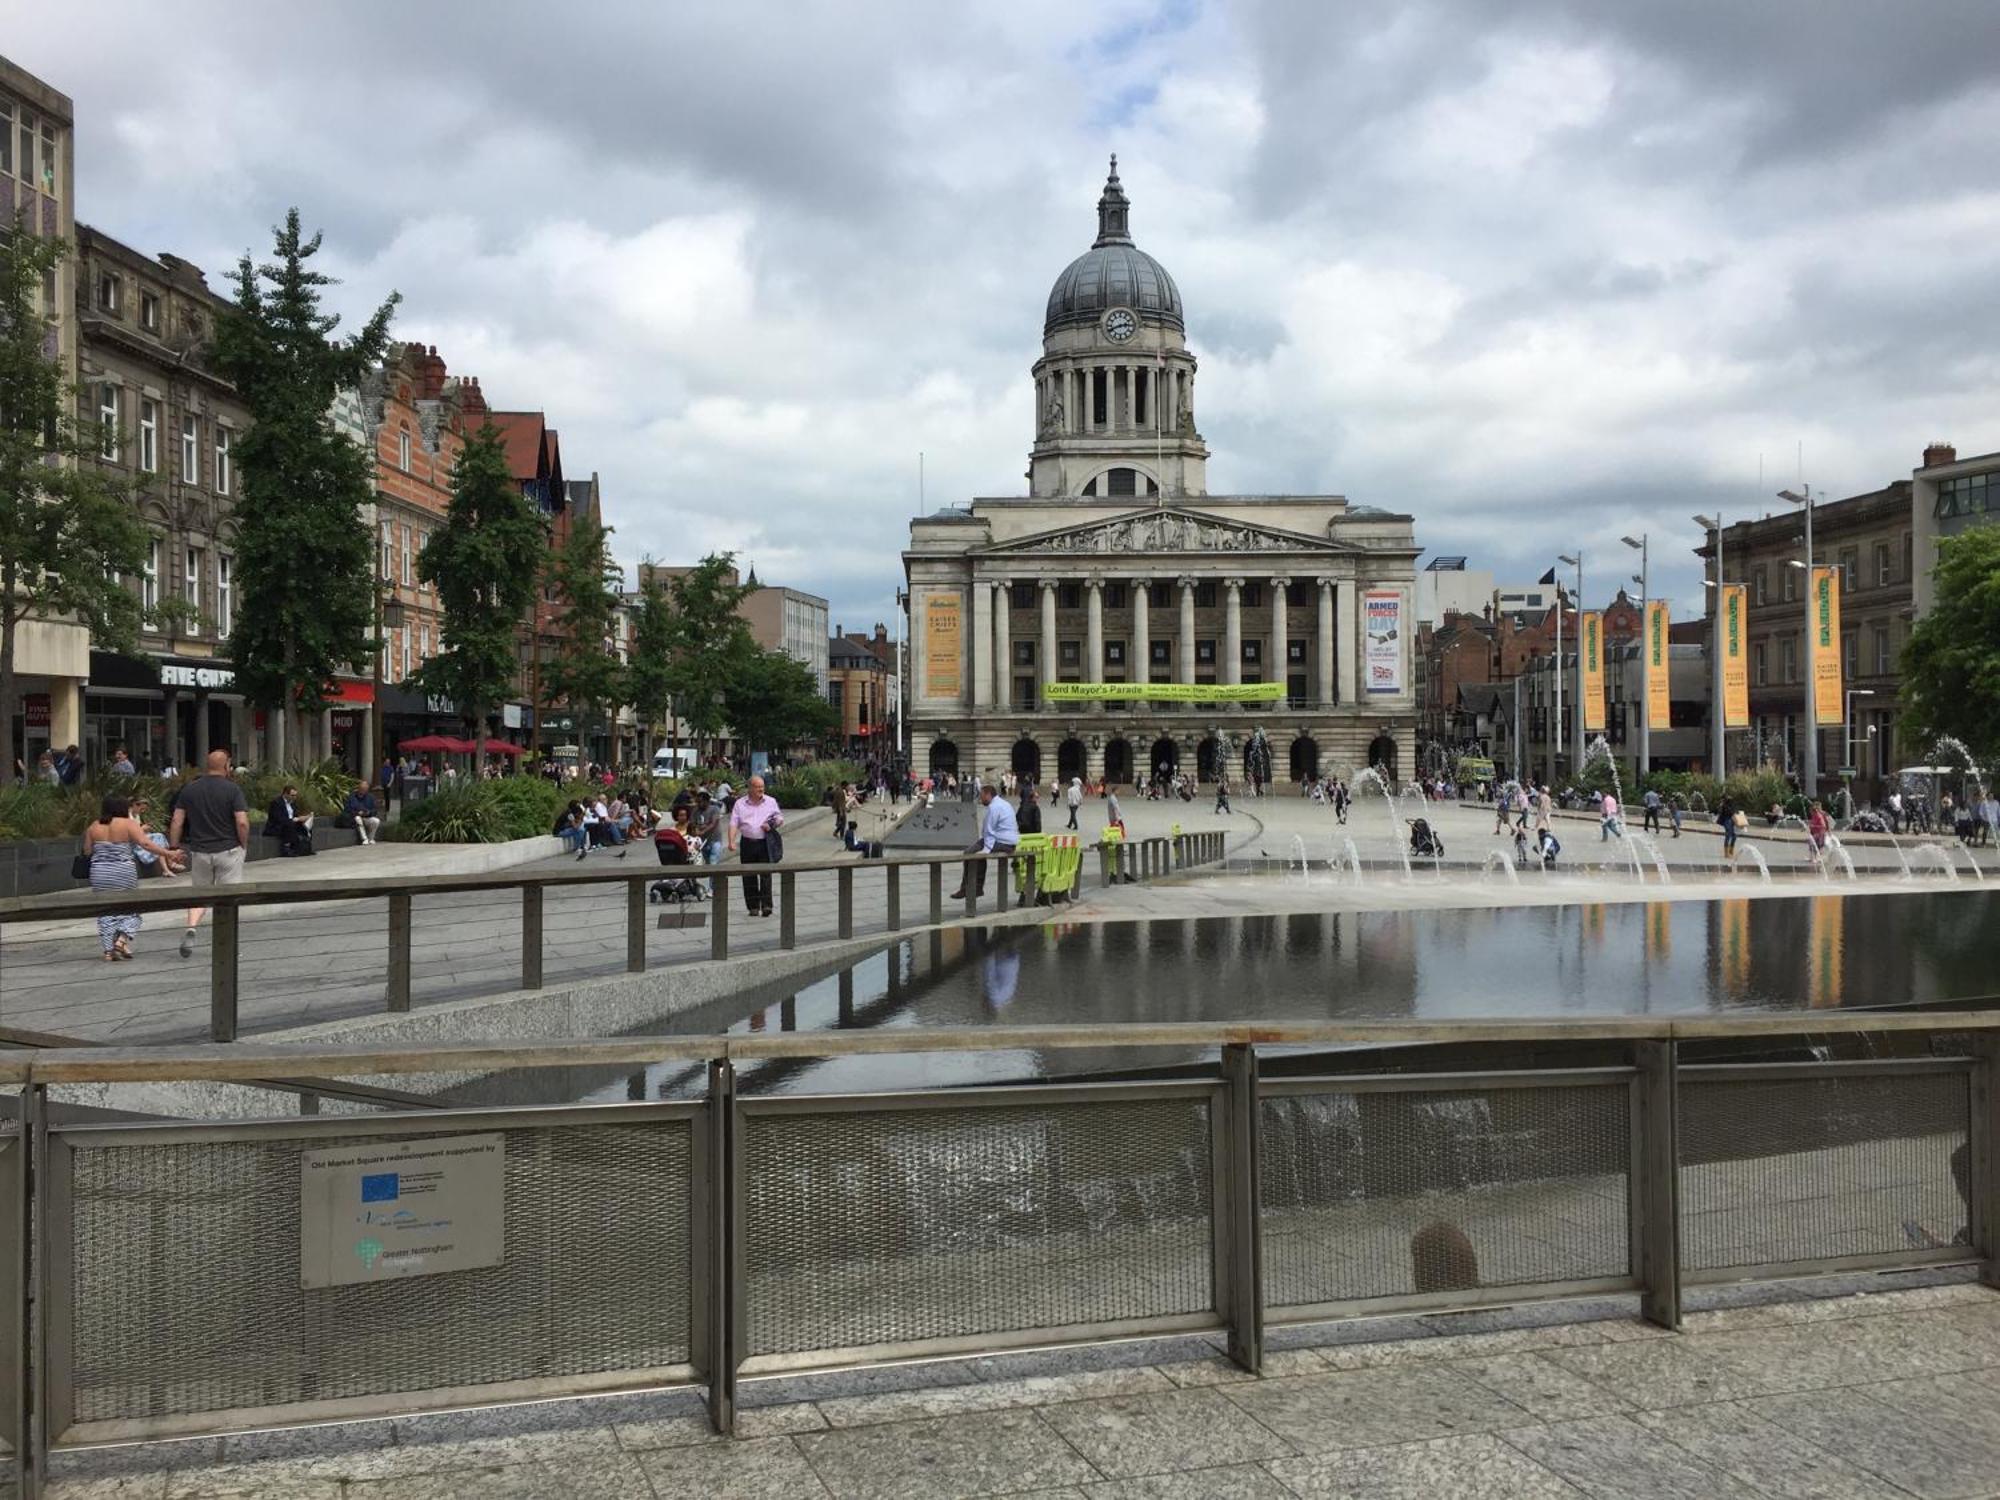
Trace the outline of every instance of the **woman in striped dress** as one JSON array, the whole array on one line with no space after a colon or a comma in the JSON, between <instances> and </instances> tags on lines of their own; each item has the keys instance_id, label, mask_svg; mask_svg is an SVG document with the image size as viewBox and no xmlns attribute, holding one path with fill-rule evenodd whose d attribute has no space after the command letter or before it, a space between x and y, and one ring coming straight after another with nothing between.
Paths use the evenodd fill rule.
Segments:
<instances>
[{"instance_id":1,"label":"woman in striped dress","mask_svg":"<svg viewBox=\"0 0 2000 1500\"><path fill-rule=\"evenodd\" d=\"M99 820L87 826L83 836L84 850L89 860L89 887L94 891L132 890L138 883L135 850L147 846L143 829L130 815L129 803L124 797L108 796L102 802ZM138 912L101 915L96 919L105 962L132 958L132 943L142 924Z\"/></svg>"}]
</instances>

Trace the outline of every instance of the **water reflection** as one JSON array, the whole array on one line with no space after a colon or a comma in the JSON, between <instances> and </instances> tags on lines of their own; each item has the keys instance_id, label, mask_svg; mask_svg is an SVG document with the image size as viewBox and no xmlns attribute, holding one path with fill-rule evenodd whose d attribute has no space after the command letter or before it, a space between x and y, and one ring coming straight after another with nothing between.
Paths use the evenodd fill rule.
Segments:
<instances>
[{"instance_id":1,"label":"water reflection","mask_svg":"<svg viewBox=\"0 0 2000 1500\"><path fill-rule=\"evenodd\" d=\"M1973 891L1888 896L1870 895L1391 912L1342 912L941 931L896 944L849 969L794 990L725 1002L674 1018L671 1032L805 1030L1263 1019L1574 1017L1918 1003L1968 998L1991 991L2000 894ZM753 1092L927 1087L1119 1070L1191 1059L1164 1048L1049 1054L954 1053L773 1061L744 1068L740 1086ZM702 1068L674 1063L588 1091L591 1098L660 1097L699 1092Z\"/></svg>"}]
</instances>

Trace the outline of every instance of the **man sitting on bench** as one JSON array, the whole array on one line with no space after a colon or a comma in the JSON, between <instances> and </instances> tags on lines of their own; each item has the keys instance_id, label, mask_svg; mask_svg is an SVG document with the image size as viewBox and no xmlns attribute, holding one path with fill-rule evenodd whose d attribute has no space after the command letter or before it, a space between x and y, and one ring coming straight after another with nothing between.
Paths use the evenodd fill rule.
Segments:
<instances>
[{"instance_id":1,"label":"man sitting on bench","mask_svg":"<svg viewBox=\"0 0 2000 1500\"><path fill-rule=\"evenodd\" d=\"M278 839L280 857L312 855L314 851L312 839L313 814L299 815L296 786L287 784L269 806L263 835Z\"/></svg>"}]
</instances>

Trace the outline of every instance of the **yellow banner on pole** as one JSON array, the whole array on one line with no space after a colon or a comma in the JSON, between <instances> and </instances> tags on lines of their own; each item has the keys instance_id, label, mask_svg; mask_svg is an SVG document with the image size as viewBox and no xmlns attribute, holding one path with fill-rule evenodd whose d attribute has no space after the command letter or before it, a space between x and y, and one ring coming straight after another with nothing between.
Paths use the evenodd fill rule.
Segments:
<instances>
[{"instance_id":1,"label":"yellow banner on pole","mask_svg":"<svg viewBox=\"0 0 2000 1500\"><path fill-rule=\"evenodd\" d=\"M1582 679L1581 698L1582 726L1585 732L1603 731L1606 725L1605 684L1602 634L1603 628L1601 612L1584 612L1580 617Z\"/></svg>"},{"instance_id":2,"label":"yellow banner on pole","mask_svg":"<svg viewBox=\"0 0 2000 1500\"><path fill-rule=\"evenodd\" d=\"M1749 715L1746 629L1747 599L1745 587L1739 583L1721 587L1720 611L1722 630L1724 704L1724 724L1726 728L1743 728L1749 726Z\"/></svg>"},{"instance_id":3,"label":"yellow banner on pole","mask_svg":"<svg viewBox=\"0 0 2000 1500\"><path fill-rule=\"evenodd\" d=\"M1648 728L1654 731L1667 731L1671 726L1671 685L1670 672L1669 609L1666 600L1654 600L1647 603L1645 672L1646 690L1646 716Z\"/></svg>"},{"instance_id":4,"label":"yellow banner on pole","mask_svg":"<svg viewBox=\"0 0 2000 1500\"><path fill-rule=\"evenodd\" d=\"M958 698L963 692L963 661L962 600L957 594L936 594L924 600L925 695L934 699Z\"/></svg>"},{"instance_id":5,"label":"yellow banner on pole","mask_svg":"<svg viewBox=\"0 0 2000 1500\"><path fill-rule=\"evenodd\" d=\"M1285 684L1278 682L1242 684L1208 684L1047 682L1042 685L1043 700L1120 700L1142 697L1150 701L1209 703L1226 702L1281 702L1286 694Z\"/></svg>"},{"instance_id":6,"label":"yellow banner on pole","mask_svg":"<svg viewBox=\"0 0 2000 1500\"><path fill-rule=\"evenodd\" d=\"M1816 719L1822 727L1844 722L1842 651L1841 647L1839 570L1834 567L1814 567L1812 571L1812 627L1814 632L1813 683Z\"/></svg>"}]
</instances>

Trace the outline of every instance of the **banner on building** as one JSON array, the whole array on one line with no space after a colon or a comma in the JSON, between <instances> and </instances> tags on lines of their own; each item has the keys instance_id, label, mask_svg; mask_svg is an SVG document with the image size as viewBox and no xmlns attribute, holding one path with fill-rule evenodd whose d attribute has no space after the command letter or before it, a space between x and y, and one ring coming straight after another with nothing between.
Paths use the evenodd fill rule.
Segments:
<instances>
[{"instance_id":1,"label":"banner on building","mask_svg":"<svg viewBox=\"0 0 2000 1500\"><path fill-rule=\"evenodd\" d=\"M1821 726L1844 722L1842 647L1841 643L1839 570L1834 567L1814 567L1812 571L1813 684L1816 719Z\"/></svg>"},{"instance_id":2,"label":"banner on building","mask_svg":"<svg viewBox=\"0 0 2000 1500\"><path fill-rule=\"evenodd\" d=\"M1188 684L1101 682L1048 682L1041 686L1044 701L1069 700L1123 700L1141 696L1150 701L1206 703L1237 702L1278 702L1286 697L1284 683L1218 684L1206 683Z\"/></svg>"},{"instance_id":3,"label":"banner on building","mask_svg":"<svg viewBox=\"0 0 2000 1500\"><path fill-rule=\"evenodd\" d=\"M1646 609L1646 714L1648 729L1655 731L1665 731L1671 727L1671 699L1669 609L1666 600L1648 601Z\"/></svg>"},{"instance_id":4,"label":"banner on building","mask_svg":"<svg viewBox=\"0 0 2000 1500\"><path fill-rule=\"evenodd\" d=\"M954 699L963 694L963 633L962 600L957 594L935 594L924 601L925 695L934 699Z\"/></svg>"},{"instance_id":5,"label":"banner on building","mask_svg":"<svg viewBox=\"0 0 2000 1500\"><path fill-rule=\"evenodd\" d=\"M1746 614L1746 588L1740 584L1727 584L1720 589L1720 610L1723 662L1724 726L1731 729L1748 727L1750 720L1748 695L1747 646L1745 638Z\"/></svg>"},{"instance_id":6,"label":"banner on building","mask_svg":"<svg viewBox=\"0 0 2000 1500\"><path fill-rule=\"evenodd\" d=\"M1583 731L1588 732L1602 732L1606 725L1605 682L1603 655L1603 618L1601 612L1585 612L1580 615L1581 711Z\"/></svg>"},{"instance_id":7,"label":"banner on building","mask_svg":"<svg viewBox=\"0 0 2000 1500\"><path fill-rule=\"evenodd\" d=\"M1365 641L1364 665L1367 692L1373 694L1400 694L1405 691L1402 666L1403 602L1400 592L1385 590L1369 590L1364 593Z\"/></svg>"}]
</instances>

